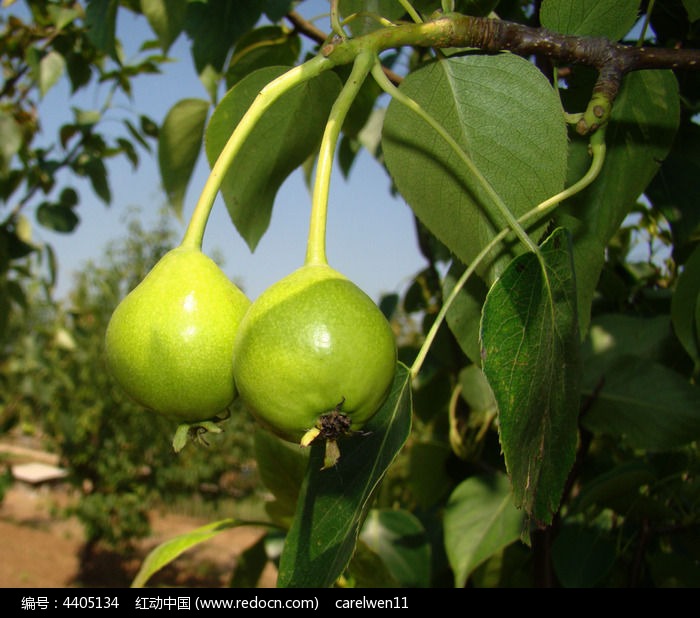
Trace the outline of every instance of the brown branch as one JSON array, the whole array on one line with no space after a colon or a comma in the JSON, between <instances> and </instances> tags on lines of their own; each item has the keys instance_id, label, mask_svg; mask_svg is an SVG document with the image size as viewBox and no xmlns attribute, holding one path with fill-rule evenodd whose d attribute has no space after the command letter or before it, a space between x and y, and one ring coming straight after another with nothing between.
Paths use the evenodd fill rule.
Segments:
<instances>
[{"instance_id":1,"label":"brown branch","mask_svg":"<svg viewBox=\"0 0 700 618\"><path fill-rule=\"evenodd\" d=\"M12 96L14 90L16 85L21 79L28 71L29 67L25 65L11 77L6 80L0 92L0 98L3 98L7 96ZM21 97L24 98L24 95Z\"/></svg>"},{"instance_id":2,"label":"brown branch","mask_svg":"<svg viewBox=\"0 0 700 618\"><path fill-rule=\"evenodd\" d=\"M451 13L420 24L406 23L379 29L357 38L345 39L340 37L324 38L324 33L292 11L288 17L300 31L322 44L321 53L341 64L352 62L361 49L373 48L377 51L405 46L432 48L476 48L488 53L507 51L526 57L533 56L547 58L559 65L582 64L598 70L598 77L592 91L591 99L577 126L578 133L587 134L607 122L623 78L628 72L646 69L700 70L700 49L673 49L642 47L621 44L602 37L591 37L561 34L541 27L534 27L502 20ZM395 84L402 79L385 69Z\"/></svg>"},{"instance_id":3,"label":"brown branch","mask_svg":"<svg viewBox=\"0 0 700 618\"><path fill-rule=\"evenodd\" d=\"M450 15L442 18L450 20L454 26L452 40L447 44L477 47L487 52L510 51L522 56L534 56L546 57L560 64L580 64L598 69L598 78L592 92L591 103L578 128L580 133L586 133L594 129L607 119L611 105L618 93L623 76L632 71L654 69L676 69L695 70L700 69L700 49L675 49L640 47L620 44L605 38L565 35L540 27L535 28L511 22L486 18Z\"/></svg>"},{"instance_id":4,"label":"brown branch","mask_svg":"<svg viewBox=\"0 0 700 618\"><path fill-rule=\"evenodd\" d=\"M700 69L700 49L674 49L639 47L615 43L603 37L591 37L561 34L541 27L535 28L511 22L493 19L462 16L457 17L451 16L446 18L456 23L455 34L464 44L473 45L488 52L511 51L520 55L543 55L564 63L573 63L584 64L600 69L612 64L624 73L635 70L646 69Z\"/></svg>"},{"instance_id":5,"label":"brown branch","mask_svg":"<svg viewBox=\"0 0 700 618\"><path fill-rule=\"evenodd\" d=\"M645 516L642 519L640 526L640 533L639 540L630 569L629 580L628 587L633 588L638 586L644 566L646 552L651 536L651 527L649 523L649 518Z\"/></svg>"},{"instance_id":6,"label":"brown branch","mask_svg":"<svg viewBox=\"0 0 700 618\"><path fill-rule=\"evenodd\" d=\"M291 23L296 31L304 35L308 38L320 44L324 43L329 36L323 31L319 29L312 23L304 18L297 11L291 11L285 16Z\"/></svg>"},{"instance_id":7,"label":"brown branch","mask_svg":"<svg viewBox=\"0 0 700 618\"><path fill-rule=\"evenodd\" d=\"M554 571L552 557L552 547L553 541L556 535L551 526L541 530L536 530L533 534L532 540L533 562L533 583L535 588L549 589L557 586L556 576Z\"/></svg>"}]
</instances>

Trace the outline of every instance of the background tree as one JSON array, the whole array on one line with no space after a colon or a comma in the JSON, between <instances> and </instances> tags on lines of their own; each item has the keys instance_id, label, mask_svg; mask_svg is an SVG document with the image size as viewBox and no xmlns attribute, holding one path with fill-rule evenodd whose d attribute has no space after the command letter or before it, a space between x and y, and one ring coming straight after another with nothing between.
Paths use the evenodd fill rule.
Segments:
<instances>
[{"instance_id":1,"label":"background tree","mask_svg":"<svg viewBox=\"0 0 700 618\"><path fill-rule=\"evenodd\" d=\"M134 541L149 534L152 510L177 503L184 498L194 506L243 500L258 492L258 501L262 499L253 454L252 419L240 414L234 418L225 435L219 436L217 451L189 448L176 456L171 445L170 424L161 417L149 414L126 397L105 370L103 355L104 330L114 308L125 292L136 285L173 243L172 217L162 216L151 231L143 228L134 212L128 224L129 235L104 247L102 256L76 273L74 285L68 301L56 302L47 293L47 286L31 285L26 295L23 316L12 314L6 333L8 346L3 355L3 423L5 431L14 426L41 437L44 447L58 454L80 499L66 514L75 514L85 527L87 543L82 556L87 563L104 546L128 553Z\"/></svg>"}]
</instances>

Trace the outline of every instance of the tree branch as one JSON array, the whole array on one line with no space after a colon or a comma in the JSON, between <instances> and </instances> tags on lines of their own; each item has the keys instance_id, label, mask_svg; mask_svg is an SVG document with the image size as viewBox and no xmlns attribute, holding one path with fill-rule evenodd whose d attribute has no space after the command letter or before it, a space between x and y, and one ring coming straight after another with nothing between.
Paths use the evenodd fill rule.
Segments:
<instances>
[{"instance_id":1,"label":"tree branch","mask_svg":"<svg viewBox=\"0 0 700 618\"><path fill-rule=\"evenodd\" d=\"M695 70L700 69L700 50L639 47L616 43L602 37L585 37L560 34L544 28L534 28L515 23L492 19L462 16L445 18L455 20L455 36L463 44L474 46L488 52L509 51L524 56L534 55L547 57L561 64L580 64L598 69L598 78L593 88L590 109L592 116L584 116L576 130L584 134L598 127L607 118L608 110L618 93L623 76L632 71L655 69L680 69ZM596 103L602 103L602 107L596 107Z\"/></svg>"},{"instance_id":2,"label":"tree branch","mask_svg":"<svg viewBox=\"0 0 700 618\"><path fill-rule=\"evenodd\" d=\"M580 64L595 68L598 72L598 78L592 92L591 99L577 126L578 133L589 133L608 121L613 102L617 95L623 78L628 72L646 69L673 69L700 70L700 50L638 47L617 43L601 37L586 37L560 34L540 27L532 27L508 21L450 13L420 24L406 23L377 30L353 39L327 39L320 51L326 56L335 59L338 64L350 62L363 47L371 47L377 51L404 46L444 48L476 48L488 53L507 51L523 56L546 57L558 64Z\"/></svg>"},{"instance_id":3,"label":"tree branch","mask_svg":"<svg viewBox=\"0 0 700 618\"><path fill-rule=\"evenodd\" d=\"M296 31L304 35L308 38L320 44L324 43L328 37L326 33L319 29L312 23L304 18L297 11L291 11L286 14L286 17L294 27Z\"/></svg>"}]
</instances>

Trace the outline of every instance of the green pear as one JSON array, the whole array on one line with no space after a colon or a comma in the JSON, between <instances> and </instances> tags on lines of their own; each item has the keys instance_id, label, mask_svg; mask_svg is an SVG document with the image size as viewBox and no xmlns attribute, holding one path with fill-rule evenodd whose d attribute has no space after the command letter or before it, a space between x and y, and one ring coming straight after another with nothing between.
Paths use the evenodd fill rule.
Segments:
<instances>
[{"instance_id":1,"label":"green pear","mask_svg":"<svg viewBox=\"0 0 700 618\"><path fill-rule=\"evenodd\" d=\"M387 396L396 370L397 352L394 333L389 323L373 301L353 282L326 264L315 264L303 266L267 289L252 305L241 323L234 343L233 368L236 385L242 402L263 425L287 441L300 442L311 431L333 441L342 434L359 430L376 413Z\"/></svg>"},{"instance_id":2,"label":"green pear","mask_svg":"<svg viewBox=\"0 0 700 618\"><path fill-rule=\"evenodd\" d=\"M197 248L180 246L165 254L138 286L133 289L114 310L105 335L106 362L111 373L127 394L143 406L179 422L193 422L211 419L226 409L236 397L232 363L234 336L251 301L232 283L215 263Z\"/></svg>"}]
</instances>

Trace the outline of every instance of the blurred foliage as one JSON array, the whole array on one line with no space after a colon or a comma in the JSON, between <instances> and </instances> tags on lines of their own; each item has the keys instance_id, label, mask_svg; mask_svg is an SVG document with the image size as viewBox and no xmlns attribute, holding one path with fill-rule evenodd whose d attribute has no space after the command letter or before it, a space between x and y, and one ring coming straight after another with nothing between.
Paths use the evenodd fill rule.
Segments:
<instances>
[{"instance_id":1,"label":"blurred foliage","mask_svg":"<svg viewBox=\"0 0 700 618\"><path fill-rule=\"evenodd\" d=\"M77 275L68 301L53 302L39 280L31 289L23 316L12 315L0 363L0 404L4 430L33 431L44 437L45 446L57 453L70 475L69 480L82 493L74 512L84 524L89 542L99 540L120 547L150 532L149 514L156 505L171 504L185 497L215 503L248 497L260 490L252 448L253 421L247 414L236 410L226 424L225 431L210 438L211 447L192 444L176 455L171 444L176 425L130 401L106 372L102 356L104 332L113 309L126 292L135 286L175 241L172 219L164 214L152 230L144 229L135 213L128 224L128 235L109 244L99 260L88 262Z\"/></svg>"}]
</instances>

